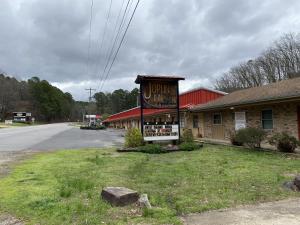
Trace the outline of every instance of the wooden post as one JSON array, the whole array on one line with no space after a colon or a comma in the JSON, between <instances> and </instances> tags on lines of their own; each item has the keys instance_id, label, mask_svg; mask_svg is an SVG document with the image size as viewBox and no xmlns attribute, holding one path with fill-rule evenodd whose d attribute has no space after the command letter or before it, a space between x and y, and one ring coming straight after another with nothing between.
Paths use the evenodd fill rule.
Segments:
<instances>
[{"instance_id":1,"label":"wooden post","mask_svg":"<svg viewBox=\"0 0 300 225\"><path fill-rule=\"evenodd\" d=\"M178 141L180 144L180 110L179 95L179 83L177 80L177 112L178 128Z\"/></svg>"},{"instance_id":2,"label":"wooden post","mask_svg":"<svg viewBox=\"0 0 300 225\"><path fill-rule=\"evenodd\" d=\"M143 138L144 136L144 123L143 110L143 106L144 108L143 103L143 84L141 81L140 86L140 105L141 119L141 123L140 121L141 127L141 131Z\"/></svg>"}]
</instances>

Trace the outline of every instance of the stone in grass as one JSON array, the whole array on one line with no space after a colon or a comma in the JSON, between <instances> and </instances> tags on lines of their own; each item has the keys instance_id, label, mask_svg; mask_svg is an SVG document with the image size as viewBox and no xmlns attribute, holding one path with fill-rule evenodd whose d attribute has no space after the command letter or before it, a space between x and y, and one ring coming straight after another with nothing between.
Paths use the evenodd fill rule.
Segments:
<instances>
[{"instance_id":1,"label":"stone in grass","mask_svg":"<svg viewBox=\"0 0 300 225\"><path fill-rule=\"evenodd\" d=\"M140 207L152 208L151 204L150 204L147 194L142 194L138 200L138 203Z\"/></svg>"},{"instance_id":2,"label":"stone in grass","mask_svg":"<svg viewBox=\"0 0 300 225\"><path fill-rule=\"evenodd\" d=\"M300 175L297 175L294 180L294 184L298 189L299 191L300 189Z\"/></svg>"},{"instance_id":3,"label":"stone in grass","mask_svg":"<svg viewBox=\"0 0 300 225\"><path fill-rule=\"evenodd\" d=\"M295 185L293 181L287 181L289 182L285 182L283 185L284 188L288 190L297 191L298 190L296 185Z\"/></svg>"},{"instance_id":4,"label":"stone in grass","mask_svg":"<svg viewBox=\"0 0 300 225\"><path fill-rule=\"evenodd\" d=\"M103 189L101 193L102 198L107 201L112 205L117 206L124 206L137 202L139 198L139 196L138 192L135 191L124 187L107 187Z\"/></svg>"}]
</instances>

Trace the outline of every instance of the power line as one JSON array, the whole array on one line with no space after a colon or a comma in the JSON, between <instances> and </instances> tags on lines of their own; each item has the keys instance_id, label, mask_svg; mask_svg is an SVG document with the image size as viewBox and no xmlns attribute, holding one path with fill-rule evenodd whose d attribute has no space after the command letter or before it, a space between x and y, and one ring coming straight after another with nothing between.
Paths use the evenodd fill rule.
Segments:
<instances>
[{"instance_id":1,"label":"power line","mask_svg":"<svg viewBox=\"0 0 300 225\"><path fill-rule=\"evenodd\" d=\"M93 0L91 0L90 15L89 31L89 36L88 47L87 60L87 64L86 69L88 75L89 72L90 56L91 42L92 25L93 11L93 2L94 4Z\"/></svg>"},{"instance_id":2,"label":"power line","mask_svg":"<svg viewBox=\"0 0 300 225\"><path fill-rule=\"evenodd\" d=\"M118 22L120 18L124 3L125 3L125 0L123 0L118 14L114 28L113 33L114 34L115 33L117 28ZM113 41L112 39L111 44ZM113 38L113 35L112 36Z\"/></svg>"},{"instance_id":3,"label":"power line","mask_svg":"<svg viewBox=\"0 0 300 225\"><path fill-rule=\"evenodd\" d=\"M96 91L96 89L89 88L84 90L89 91L89 102L91 102L92 98L92 91Z\"/></svg>"},{"instance_id":4,"label":"power line","mask_svg":"<svg viewBox=\"0 0 300 225\"><path fill-rule=\"evenodd\" d=\"M128 8L128 7L130 0L128 0L122 17L121 22L118 29L117 33L114 39L113 44L109 53L108 60L107 58L106 64L104 68L100 77L100 80L98 88L99 90L99 86L100 88L102 81L103 83L104 75L105 73L108 65L111 59L113 52L114 49L121 31L125 20L125 15L127 14Z\"/></svg>"},{"instance_id":5,"label":"power line","mask_svg":"<svg viewBox=\"0 0 300 225\"><path fill-rule=\"evenodd\" d=\"M104 42L107 30L108 22L110 17L112 5L112 0L110 0L110 2L108 12L106 18L106 20L103 33L102 36L102 40L101 38L99 53L98 57L100 58L103 47ZM95 72L97 72L98 68L98 64L96 62L95 68Z\"/></svg>"},{"instance_id":6,"label":"power line","mask_svg":"<svg viewBox=\"0 0 300 225\"><path fill-rule=\"evenodd\" d=\"M140 1L141 0L138 0L136 4L133 12L128 23L125 31L123 35L120 43L114 56L113 60L111 64L104 80L100 88L100 90L101 90L104 84L108 77L112 67L115 61L119 51L121 47L128 30L129 27L131 23L137 8Z\"/></svg>"},{"instance_id":7,"label":"power line","mask_svg":"<svg viewBox=\"0 0 300 225\"><path fill-rule=\"evenodd\" d=\"M110 65L109 69L101 86L100 89L101 90L104 84L108 77L113 65L115 61L119 51L121 47L128 30L133 18L137 8L140 1L141 0L138 0L136 4L132 14L126 28L121 40L118 47L113 59L112 63Z\"/></svg>"}]
</instances>

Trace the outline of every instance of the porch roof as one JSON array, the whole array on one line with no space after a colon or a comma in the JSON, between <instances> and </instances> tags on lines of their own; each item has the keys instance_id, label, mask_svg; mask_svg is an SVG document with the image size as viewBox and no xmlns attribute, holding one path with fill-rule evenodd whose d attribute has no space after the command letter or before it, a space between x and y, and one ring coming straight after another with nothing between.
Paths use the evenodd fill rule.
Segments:
<instances>
[{"instance_id":1,"label":"porch roof","mask_svg":"<svg viewBox=\"0 0 300 225\"><path fill-rule=\"evenodd\" d=\"M205 111L224 108L233 107L251 104L262 103L272 101L279 101L288 100L296 98L300 98L300 76L299 78L295 78L274 83L262 86L250 88L233 92L217 99L209 102L205 104L197 105L189 109L192 111Z\"/></svg>"}]
</instances>

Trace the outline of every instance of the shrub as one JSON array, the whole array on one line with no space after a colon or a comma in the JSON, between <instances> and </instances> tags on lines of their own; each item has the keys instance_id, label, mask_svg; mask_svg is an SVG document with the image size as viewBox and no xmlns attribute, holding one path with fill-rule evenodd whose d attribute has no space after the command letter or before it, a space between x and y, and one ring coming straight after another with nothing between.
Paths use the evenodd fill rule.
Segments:
<instances>
[{"instance_id":1,"label":"shrub","mask_svg":"<svg viewBox=\"0 0 300 225\"><path fill-rule=\"evenodd\" d=\"M286 152L290 153L294 152L297 147L298 146L300 145L299 141L293 136L292 136L285 132L281 132L283 133L278 133L274 135L269 139L269 143L276 146L278 150L282 152Z\"/></svg>"},{"instance_id":2,"label":"shrub","mask_svg":"<svg viewBox=\"0 0 300 225\"><path fill-rule=\"evenodd\" d=\"M181 140L182 138L182 142L193 142L194 140L193 133L192 135L192 130L190 129L185 129L183 132L182 136Z\"/></svg>"},{"instance_id":3,"label":"shrub","mask_svg":"<svg viewBox=\"0 0 300 225\"><path fill-rule=\"evenodd\" d=\"M180 144L179 149L182 151L192 151L198 148L199 147L196 143L190 142L184 142Z\"/></svg>"},{"instance_id":4,"label":"shrub","mask_svg":"<svg viewBox=\"0 0 300 225\"><path fill-rule=\"evenodd\" d=\"M139 129L135 128L132 128L127 131L125 135L125 146L128 147L138 147L143 145L143 137Z\"/></svg>"},{"instance_id":5,"label":"shrub","mask_svg":"<svg viewBox=\"0 0 300 225\"><path fill-rule=\"evenodd\" d=\"M102 130L106 129L106 126L102 125L97 125L96 128L100 130Z\"/></svg>"},{"instance_id":6,"label":"shrub","mask_svg":"<svg viewBox=\"0 0 300 225\"><path fill-rule=\"evenodd\" d=\"M80 129L89 130L102 130L106 129L106 127L102 125L95 125L91 126L80 126Z\"/></svg>"},{"instance_id":7,"label":"shrub","mask_svg":"<svg viewBox=\"0 0 300 225\"><path fill-rule=\"evenodd\" d=\"M163 149L161 145L157 144L147 144L147 145L139 147L139 151L144 153L153 154L165 153L166 151L167 150Z\"/></svg>"},{"instance_id":8,"label":"shrub","mask_svg":"<svg viewBox=\"0 0 300 225\"><path fill-rule=\"evenodd\" d=\"M238 130L235 136L235 141L239 143L242 143L251 148L260 148L261 146L261 142L265 139L266 135L266 133L264 130L257 128L246 128Z\"/></svg>"},{"instance_id":9,"label":"shrub","mask_svg":"<svg viewBox=\"0 0 300 225\"><path fill-rule=\"evenodd\" d=\"M240 146L244 145L242 144L244 143L237 141L236 137L236 133L235 132L231 132L230 135L230 141L232 145Z\"/></svg>"}]
</instances>

